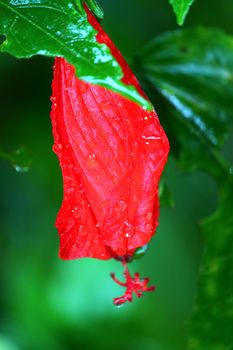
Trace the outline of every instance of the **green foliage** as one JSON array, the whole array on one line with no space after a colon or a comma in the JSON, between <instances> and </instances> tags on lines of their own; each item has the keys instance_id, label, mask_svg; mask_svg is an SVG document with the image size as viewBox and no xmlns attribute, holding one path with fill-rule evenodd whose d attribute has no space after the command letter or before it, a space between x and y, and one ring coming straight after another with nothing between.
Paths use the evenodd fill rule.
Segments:
<instances>
[{"instance_id":1,"label":"green foliage","mask_svg":"<svg viewBox=\"0 0 233 350\"><path fill-rule=\"evenodd\" d=\"M232 84L233 80L233 39L218 31L198 28L164 34L146 46L137 62L143 73L152 98L164 105L166 117L164 121L171 144L172 151L182 169L190 171L197 170L205 171L213 176L219 187L219 206L215 213L201 223L204 236L204 253L200 279L200 285L197 305L191 324L190 349L216 350L230 348L232 339L233 309L233 277L232 273L233 257L232 252L233 222L232 211L233 181L232 168L221 154L221 147L226 139L232 120L233 94Z\"/></svg>"},{"instance_id":2,"label":"green foliage","mask_svg":"<svg viewBox=\"0 0 233 350\"><path fill-rule=\"evenodd\" d=\"M31 166L31 160L29 156L27 148L23 146L22 146L15 151L11 153L7 153L3 151L0 148L0 159L7 160L10 162L17 172L28 172Z\"/></svg>"},{"instance_id":3,"label":"green foliage","mask_svg":"<svg viewBox=\"0 0 233 350\"><path fill-rule=\"evenodd\" d=\"M82 0L83 3L86 3L89 8L94 13L97 18L102 19L104 18L104 13L102 9L95 0Z\"/></svg>"},{"instance_id":4,"label":"green foliage","mask_svg":"<svg viewBox=\"0 0 233 350\"><path fill-rule=\"evenodd\" d=\"M233 39L218 31L201 28L180 30L162 35L146 46L140 56L143 72L147 79L152 85L178 114L177 118L181 118L182 124L187 126L199 139L204 138L209 147L221 146L224 140L229 127L229 123L232 119L233 97L232 80L233 82ZM170 123L170 124L174 131L174 126ZM178 132L176 138L179 137Z\"/></svg>"},{"instance_id":5,"label":"green foliage","mask_svg":"<svg viewBox=\"0 0 233 350\"><path fill-rule=\"evenodd\" d=\"M177 21L178 24L181 25L184 23L186 16L190 8L190 7L194 1L195 0L169 0L170 5L171 4L176 15Z\"/></svg>"},{"instance_id":6,"label":"green foliage","mask_svg":"<svg viewBox=\"0 0 233 350\"><path fill-rule=\"evenodd\" d=\"M0 0L0 11L1 15L0 30L0 34L6 35L6 40L1 44L0 51L9 53L18 58L29 58L35 55L40 55L52 57L61 56L65 57L69 63L74 65L80 79L112 89L150 109L153 107L139 94L133 86L128 86L120 81L123 76L123 72L106 45L99 44L96 39L96 31L89 23L85 12L82 6L82 0L71 1L67 0L62 1L56 0L29 0L25 2L24 0ZM101 12L93 1L89 1L96 12Z\"/></svg>"},{"instance_id":7,"label":"green foliage","mask_svg":"<svg viewBox=\"0 0 233 350\"><path fill-rule=\"evenodd\" d=\"M190 326L189 341L189 349L214 350L232 349L233 297L233 278L232 271L233 261L232 248L233 226L232 208L233 186L233 167L223 158L221 150L232 124L233 90L233 38L218 31L198 28L168 33L157 38L145 47L135 61L135 65L159 113L160 118L166 129L171 145L171 151L182 170L191 171L201 170L211 175L218 186L219 192L218 208L213 214L201 222L204 250L201 267L197 303ZM122 71L105 45L99 45L95 38L96 33L88 23L83 7L83 1L21 0L0 0L0 11L1 15L0 32L7 37L1 47L1 51L7 52L19 58L28 58L34 55L42 55L51 57L63 56L76 67L80 78L115 90L143 104L145 103L135 91L121 83ZM21 280L13 277L14 266L10 266L10 275L21 294L18 303L20 307L20 317L28 317L32 308L31 301L24 292L22 284L27 292L28 285L22 265L26 270L35 269L28 274L34 277L33 293L38 293L34 307L45 314L44 319L49 323L46 309L41 307L41 289L43 295L44 285L38 286L38 272L31 263L31 258L25 260L28 249L34 253L36 248L33 240L29 247L28 236L24 238L25 253L21 247L17 227L14 241L17 245L17 262L24 261L25 266L21 264ZM56 294L60 289L62 279L58 278L54 294L59 295L57 303L63 326L64 314L70 312L73 317L80 317L81 325L83 320L79 313L87 299L86 291L92 288L91 280L96 271L96 262L93 262L93 270L86 278L90 281L88 287L80 293L81 282L75 288L70 281L76 281L76 265L71 279L66 267L61 263L64 274L64 290L72 285L69 296ZM34 206L28 216L29 223L31 218L31 231L36 230L36 237L41 238L41 247L38 255L44 257L44 240L48 241L47 233L51 228L51 217L56 213L50 212L48 226L45 230L38 217ZM30 164L25 148L21 148L12 154L0 152L0 158L9 160L18 171L27 171ZM134 313L128 325L133 329L132 324L138 322L135 334L141 332L148 341L148 347L154 348L149 342L148 327L154 335L154 325L151 318L145 324ZM193 0L170 0L181 26ZM164 181L161 181L159 189L161 205L173 206L173 200ZM103 13L94 0L85 1L96 16L102 19ZM47 279L47 269L51 256L50 248L55 246L55 238L47 252L48 257L40 278ZM57 205L57 183L53 193L56 204L44 202L43 206L47 214L47 209ZM92 319L93 309L99 305L94 300L90 307L89 318ZM151 309L141 306L144 311L144 319L148 319ZM83 292L83 298L76 309L70 303L75 303ZM135 258L142 256L147 248L143 247L137 253ZM27 180L19 198L24 198L23 194L27 191L28 185ZM122 326L121 331L125 330L125 339L129 339L128 327ZM16 222L21 209L17 203L15 218ZM170 236L166 243L162 255L169 249ZM36 164L38 174L41 155L40 150ZM103 295L103 310L109 302ZM174 245L177 240L178 233L173 231ZM9 184L14 182L9 180L5 191L11 191ZM105 342L105 338L100 331L99 340ZM49 145L45 145L44 156L48 153ZM115 342L117 348L120 336L116 335ZM163 314L167 304L161 302ZM49 161L46 168L47 177L51 177L47 170L50 166ZM118 324L114 324L113 335L118 328ZM53 348L63 347L59 341ZM8 292L12 299L16 299L14 293ZM97 300L102 292L95 291ZM31 326L31 319L28 319L28 331ZM176 255L173 263L179 259L175 248ZM163 326L165 335L167 339L167 329ZM131 348L139 346L135 341ZM28 301L28 312L24 311ZM49 183L48 189L53 185L53 181ZM29 202L26 213L31 208ZM109 324L109 314L105 323ZM10 197L15 198L14 190ZM88 321L88 334L91 329ZM77 329L75 324L73 338ZM33 141L36 128L32 134ZM73 330L69 323L67 328ZM165 350L162 344L159 349ZM99 326L97 321L93 327ZM39 195L35 202L39 202ZM166 300L170 301L170 294ZM181 263L184 268L184 259ZM172 343L171 350L175 349ZM37 119L41 122L41 116ZM36 344L34 340L30 343Z\"/></svg>"}]
</instances>

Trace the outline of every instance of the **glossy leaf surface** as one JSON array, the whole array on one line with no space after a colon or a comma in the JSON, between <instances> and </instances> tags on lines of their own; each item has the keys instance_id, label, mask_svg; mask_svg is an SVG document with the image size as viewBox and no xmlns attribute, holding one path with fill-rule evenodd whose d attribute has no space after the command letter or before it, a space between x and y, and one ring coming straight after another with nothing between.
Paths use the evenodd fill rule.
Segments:
<instances>
[{"instance_id":1,"label":"glossy leaf surface","mask_svg":"<svg viewBox=\"0 0 233 350\"><path fill-rule=\"evenodd\" d=\"M186 16L187 15L190 8L190 7L194 1L195 0L169 0L170 5L171 4L176 15L177 21L178 24L181 25L184 23Z\"/></svg>"},{"instance_id":2,"label":"glossy leaf surface","mask_svg":"<svg viewBox=\"0 0 233 350\"><path fill-rule=\"evenodd\" d=\"M97 32L89 23L81 0L72 1L68 0L61 1L55 0L0 0L0 12L1 16L0 29L0 34L4 34L6 38L0 47L0 51L9 53L18 58L29 58L35 55L40 55L52 57L63 56L70 63L74 65L78 74L79 78L91 83L98 84L122 94L144 106L145 108L152 109L150 103L139 94L135 88L122 82L124 75L118 63L111 53L109 49L105 44L101 44L97 41L96 36Z\"/></svg>"}]
</instances>

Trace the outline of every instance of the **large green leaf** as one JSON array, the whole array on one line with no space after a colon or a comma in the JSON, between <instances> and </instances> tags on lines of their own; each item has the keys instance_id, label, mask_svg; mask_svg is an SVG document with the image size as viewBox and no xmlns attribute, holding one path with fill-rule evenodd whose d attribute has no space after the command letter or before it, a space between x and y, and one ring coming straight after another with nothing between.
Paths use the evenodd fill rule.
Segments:
<instances>
[{"instance_id":1,"label":"large green leaf","mask_svg":"<svg viewBox=\"0 0 233 350\"><path fill-rule=\"evenodd\" d=\"M0 0L0 34L6 35L6 39L0 47L0 51L7 52L19 58L29 58L34 55L41 55L53 57L60 56L64 57L72 64L76 67L76 71L80 79L112 89L150 109L153 107L139 94L133 86L126 85L121 81L123 73L120 67L105 44L99 44L96 39L96 31L89 23L85 12L82 5L83 0L62 0ZM94 11L100 13L93 0L89 0L87 4L91 4Z\"/></svg>"},{"instance_id":2,"label":"large green leaf","mask_svg":"<svg viewBox=\"0 0 233 350\"><path fill-rule=\"evenodd\" d=\"M209 144L216 146L220 146L225 139L225 135L229 127L228 122L232 120L233 94L233 38L228 36L216 30L209 30L202 28L180 30L162 35L145 47L138 59L138 63L147 79L151 84L175 110L179 112L182 123L187 123L192 133L197 133L203 136Z\"/></svg>"},{"instance_id":3,"label":"large green leaf","mask_svg":"<svg viewBox=\"0 0 233 350\"><path fill-rule=\"evenodd\" d=\"M170 5L171 4L176 15L177 21L178 24L181 25L183 24L186 16L190 8L190 7L194 1L195 0L169 0Z\"/></svg>"},{"instance_id":4,"label":"large green leaf","mask_svg":"<svg viewBox=\"0 0 233 350\"><path fill-rule=\"evenodd\" d=\"M233 38L217 31L198 28L168 33L159 37L147 46L137 60L136 65L140 72L144 73L144 81L151 97L161 109L160 117L167 131L170 140L172 153L177 159L182 168L189 171L200 170L207 172L214 178L219 188L219 205L215 213L200 223L204 236L204 250L199 285L199 293L195 310L190 326L189 348L207 350L232 349L233 301L233 228L232 204L233 192L233 168L222 156L221 149L232 124L233 116Z\"/></svg>"}]
</instances>

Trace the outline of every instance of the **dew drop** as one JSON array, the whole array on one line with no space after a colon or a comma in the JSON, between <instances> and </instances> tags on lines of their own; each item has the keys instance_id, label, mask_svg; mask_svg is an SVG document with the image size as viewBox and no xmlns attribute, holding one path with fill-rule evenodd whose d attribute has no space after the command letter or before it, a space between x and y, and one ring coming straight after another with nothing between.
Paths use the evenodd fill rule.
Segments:
<instances>
[{"instance_id":1,"label":"dew drop","mask_svg":"<svg viewBox=\"0 0 233 350\"><path fill-rule=\"evenodd\" d=\"M68 187L66 191L69 195L70 194L74 192L74 187L72 186L70 187Z\"/></svg>"},{"instance_id":2,"label":"dew drop","mask_svg":"<svg viewBox=\"0 0 233 350\"><path fill-rule=\"evenodd\" d=\"M79 227L79 231L80 233L83 229L83 225L80 225Z\"/></svg>"},{"instance_id":3,"label":"dew drop","mask_svg":"<svg viewBox=\"0 0 233 350\"><path fill-rule=\"evenodd\" d=\"M156 152L159 148L160 146L160 142L157 140L161 140L159 139L161 138L154 135L147 135L149 136L143 135L142 138L144 142L146 148L152 152Z\"/></svg>"},{"instance_id":4,"label":"dew drop","mask_svg":"<svg viewBox=\"0 0 233 350\"><path fill-rule=\"evenodd\" d=\"M133 237L131 236L134 234L135 230L134 226L129 221L125 221L125 223L124 236L127 238Z\"/></svg>"},{"instance_id":5,"label":"dew drop","mask_svg":"<svg viewBox=\"0 0 233 350\"><path fill-rule=\"evenodd\" d=\"M149 221L152 217L152 212L149 212L146 217Z\"/></svg>"},{"instance_id":6,"label":"dew drop","mask_svg":"<svg viewBox=\"0 0 233 350\"><path fill-rule=\"evenodd\" d=\"M93 162L94 162L96 157L95 154L96 153L93 153L89 155L89 159Z\"/></svg>"},{"instance_id":7,"label":"dew drop","mask_svg":"<svg viewBox=\"0 0 233 350\"><path fill-rule=\"evenodd\" d=\"M29 171L29 167L18 165L15 164L13 165L16 171L16 172L21 173L28 172Z\"/></svg>"},{"instance_id":8,"label":"dew drop","mask_svg":"<svg viewBox=\"0 0 233 350\"><path fill-rule=\"evenodd\" d=\"M82 212L81 208L80 208L76 206L72 209L72 214L75 219L77 219L81 217Z\"/></svg>"},{"instance_id":9,"label":"dew drop","mask_svg":"<svg viewBox=\"0 0 233 350\"><path fill-rule=\"evenodd\" d=\"M144 140L151 141L159 140L161 138L154 135L151 135L147 136L143 135L142 137Z\"/></svg>"},{"instance_id":10,"label":"dew drop","mask_svg":"<svg viewBox=\"0 0 233 350\"><path fill-rule=\"evenodd\" d=\"M87 165L92 168L96 166L96 157L95 153L92 153L88 155L87 160Z\"/></svg>"},{"instance_id":11,"label":"dew drop","mask_svg":"<svg viewBox=\"0 0 233 350\"><path fill-rule=\"evenodd\" d=\"M232 165L229 169L230 176L231 175L233 175L233 167Z\"/></svg>"},{"instance_id":12,"label":"dew drop","mask_svg":"<svg viewBox=\"0 0 233 350\"><path fill-rule=\"evenodd\" d=\"M116 309L120 309L125 307L125 306L124 302L123 304L119 304L115 305Z\"/></svg>"}]
</instances>

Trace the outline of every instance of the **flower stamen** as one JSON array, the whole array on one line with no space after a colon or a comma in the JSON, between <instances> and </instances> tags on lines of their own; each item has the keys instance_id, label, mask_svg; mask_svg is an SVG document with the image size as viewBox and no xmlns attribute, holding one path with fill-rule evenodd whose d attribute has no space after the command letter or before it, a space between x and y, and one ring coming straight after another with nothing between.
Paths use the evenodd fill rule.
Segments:
<instances>
[{"instance_id":1,"label":"flower stamen","mask_svg":"<svg viewBox=\"0 0 233 350\"><path fill-rule=\"evenodd\" d=\"M148 287L149 279L150 278L145 278L141 280L140 277L139 273L135 273L133 278L130 273L126 261L122 261L122 266L123 264L124 270L125 282L121 282L116 278L114 273L111 273L111 276L114 281L115 282L119 285L126 288L126 290L123 296L119 297L113 299L113 303L117 306L119 306L123 304L128 301L128 302L132 302L133 298L133 292L138 298L142 297L143 293L144 292L149 291L153 291L155 290L155 286Z\"/></svg>"}]
</instances>

